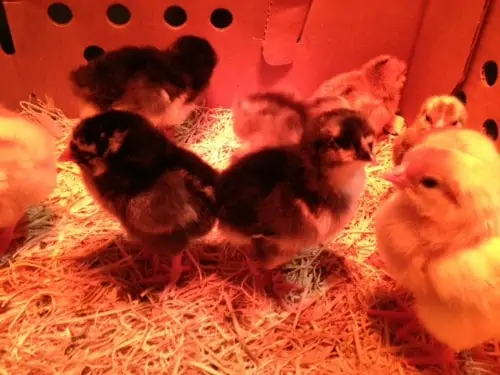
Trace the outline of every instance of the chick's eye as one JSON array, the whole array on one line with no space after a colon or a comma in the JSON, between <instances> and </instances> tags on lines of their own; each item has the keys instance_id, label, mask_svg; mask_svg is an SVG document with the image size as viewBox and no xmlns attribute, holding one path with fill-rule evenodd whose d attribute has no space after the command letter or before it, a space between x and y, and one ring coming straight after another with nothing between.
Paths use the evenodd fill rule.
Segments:
<instances>
[{"instance_id":1,"label":"chick's eye","mask_svg":"<svg viewBox=\"0 0 500 375\"><path fill-rule=\"evenodd\" d=\"M428 189L434 188L438 185L438 181L435 179L431 177L423 177L420 181L421 185L425 187L426 188L430 188Z\"/></svg>"},{"instance_id":2,"label":"chick's eye","mask_svg":"<svg viewBox=\"0 0 500 375\"><path fill-rule=\"evenodd\" d=\"M457 126L458 124L458 120L454 120L456 121L451 122L452 127L453 126Z\"/></svg>"},{"instance_id":3,"label":"chick's eye","mask_svg":"<svg viewBox=\"0 0 500 375\"><path fill-rule=\"evenodd\" d=\"M429 115L425 115L425 118L426 122L429 122L427 123L432 124L432 119Z\"/></svg>"}]
</instances>

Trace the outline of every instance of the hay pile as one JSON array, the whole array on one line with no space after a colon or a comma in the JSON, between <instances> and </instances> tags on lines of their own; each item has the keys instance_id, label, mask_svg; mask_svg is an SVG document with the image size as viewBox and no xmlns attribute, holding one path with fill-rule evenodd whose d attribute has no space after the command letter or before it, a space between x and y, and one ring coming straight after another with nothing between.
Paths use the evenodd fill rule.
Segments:
<instances>
[{"instance_id":1,"label":"hay pile","mask_svg":"<svg viewBox=\"0 0 500 375\"><path fill-rule=\"evenodd\" d=\"M291 295L285 307L256 292L244 257L240 250L224 244L215 232L202 242L193 245L186 255L193 266L176 289L161 293L167 278L152 275L150 259L142 258L138 249L123 248L118 225L98 209L84 189L75 166L59 165L58 186L44 207L33 208L18 229L18 251L9 258L5 257L0 272L0 374L263 374L414 374L422 372L405 364L398 353L416 343L397 347L390 343L392 327L367 315L366 310L391 298L395 288L377 261L371 217L389 187L377 177L382 169L389 164L390 146L389 141L380 145L377 154L380 165L369 170L369 184L356 216L329 249L311 249L285 268L287 277L305 287L301 295ZM215 166L222 169L227 163L231 152L238 144L231 130L231 113L223 109L200 113L196 121L180 130L179 139ZM26 114L45 122L56 122L61 128L61 150L74 123L52 105L39 102L23 102L22 106ZM484 368L479 373L496 373L485 364L469 361L467 369ZM424 373L441 374L443 370L427 368Z\"/></svg>"}]
</instances>

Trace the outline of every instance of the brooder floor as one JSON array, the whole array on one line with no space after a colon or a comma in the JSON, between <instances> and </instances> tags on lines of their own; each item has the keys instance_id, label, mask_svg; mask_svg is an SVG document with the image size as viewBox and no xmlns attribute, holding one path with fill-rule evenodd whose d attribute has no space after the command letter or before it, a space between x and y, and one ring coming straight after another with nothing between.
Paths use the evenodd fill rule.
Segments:
<instances>
[{"instance_id":1,"label":"brooder floor","mask_svg":"<svg viewBox=\"0 0 500 375\"><path fill-rule=\"evenodd\" d=\"M441 368L416 369L405 364L402 353L410 351L426 338L423 333L411 343L392 343L394 328L382 319L373 319L366 311L374 306L391 308L395 294L407 298L396 290L377 257L371 218L381 200L387 196L387 185L377 177L390 163L391 139L379 145L377 155L380 164L370 169L368 185L356 216L349 225L327 249L310 249L283 270L287 277L305 287L303 293L290 295L285 306L254 290L253 281L241 250L227 245L214 233L189 249L184 262L192 266L176 289L161 293L167 278L160 275L153 276L151 262L140 255L138 250L122 248L119 225L99 210L85 191L76 168L69 165L59 165L58 187L43 206L32 208L18 230L17 248L2 260L0 271L0 374L295 374L445 374ZM231 128L231 112L225 109L199 113L197 119L180 130L179 139L217 168L224 168L232 151L238 145ZM52 105L39 102L22 103L24 112L42 122L55 121L61 128L61 151L73 123ZM500 373L494 362L469 358L461 361L464 374Z\"/></svg>"}]
</instances>

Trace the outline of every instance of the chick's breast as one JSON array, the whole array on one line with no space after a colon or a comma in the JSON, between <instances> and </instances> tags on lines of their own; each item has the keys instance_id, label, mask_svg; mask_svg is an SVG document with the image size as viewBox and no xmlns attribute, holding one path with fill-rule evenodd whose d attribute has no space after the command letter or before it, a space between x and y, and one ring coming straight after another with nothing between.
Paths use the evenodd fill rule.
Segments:
<instances>
[{"instance_id":1,"label":"chick's breast","mask_svg":"<svg viewBox=\"0 0 500 375\"><path fill-rule=\"evenodd\" d=\"M419 251L419 248L425 244L420 242L417 232L419 227L415 222L415 217L411 207L407 206L402 198L401 193L396 191L387 201L383 202L377 211L374 218L374 225L377 244L377 249L386 266L388 273L402 286L415 293L428 290L429 288L426 276L424 273L423 267L426 261Z\"/></svg>"},{"instance_id":2,"label":"chick's breast","mask_svg":"<svg viewBox=\"0 0 500 375\"><path fill-rule=\"evenodd\" d=\"M30 121L19 116L11 116L0 117L0 227L6 227L15 224L21 217L26 209L33 205L45 200L55 187L57 175L55 142L50 133L39 124Z\"/></svg>"},{"instance_id":3,"label":"chick's breast","mask_svg":"<svg viewBox=\"0 0 500 375\"><path fill-rule=\"evenodd\" d=\"M500 238L496 237L485 241L472 248L464 249L458 253L445 255L432 260L426 268L432 292L418 298L416 306L417 310L417 315L431 334L457 351L468 349L490 339L500 339L500 323L497 318L500 313L500 256L498 250L500 246Z\"/></svg>"}]
</instances>

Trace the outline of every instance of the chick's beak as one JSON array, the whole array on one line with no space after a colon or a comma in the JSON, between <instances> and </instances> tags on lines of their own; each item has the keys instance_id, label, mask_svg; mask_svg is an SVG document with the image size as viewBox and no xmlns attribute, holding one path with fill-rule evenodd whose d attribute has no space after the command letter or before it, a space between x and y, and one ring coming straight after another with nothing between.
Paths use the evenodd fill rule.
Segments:
<instances>
[{"instance_id":1,"label":"chick's beak","mask_svg":"<svg viewBox=\"0 0 500 375\"><path fill-rule=\"evenodd\" d=\"M445 127L445 125L446 125L444 120L442 119L438 120L434 125L434 128L439 129Z\"/></svg>"},{"instance_id":2,"label":"chick's beak","mask_svg":"<svg viewBox=\"0 0 500 375\"><path fill-rule=\"evenodd\" d=\"M72 162L73 160L71 149L68 145L65 150L62 152L58 158L58 161L61 162Z\"/></svg>"},{"instance_id":3,"label":"chick's beak","mask_svg":"<svg viewBox=\"0 0 500 375\"><path fill-rule=\"evenodd\" d=\"M391 183L396 187L400 189L404 189L410 186L410 182L407 175L405 166L399 165L381 175L382 178Z\"/></svg>"}]
</instances>

